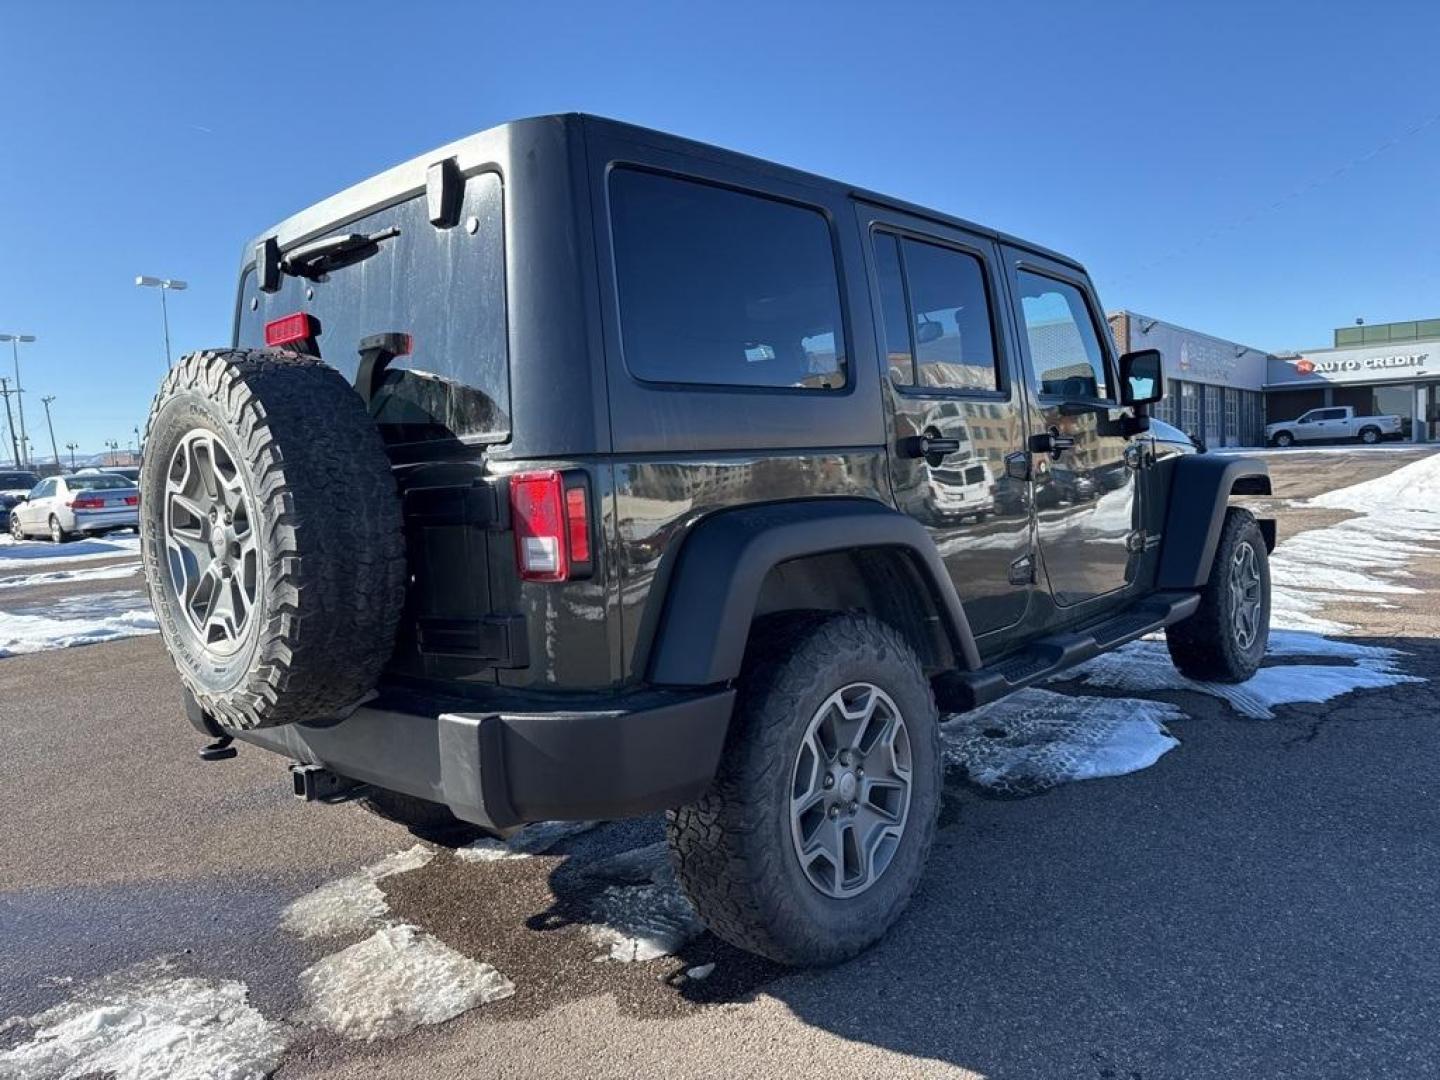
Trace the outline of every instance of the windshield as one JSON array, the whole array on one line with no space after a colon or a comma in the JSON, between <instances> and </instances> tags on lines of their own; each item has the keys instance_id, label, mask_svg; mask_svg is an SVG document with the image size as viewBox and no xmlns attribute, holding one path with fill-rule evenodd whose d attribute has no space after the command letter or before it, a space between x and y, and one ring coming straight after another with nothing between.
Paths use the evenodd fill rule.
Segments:
<instances>
[{"instance_id":1,"label":"windshield","mask_svg":"<svg viewBox=\"0 0 1440 1080\"><path fill-rule=\"evenodd\" d=\"M0 489L22 489L29 490L38 484L41 478L36 474L28 472L0 472Z\"/></svg>"},{"instance_id":2,"label":"windshield","mask_svg":"<svg viewBox=\"0 0 1440 1080\"><path fill-rule=\"evenodd\" d=\"M73 476L65 480L68 488L72 490L107 490L134 487L133 482L121 476L109 474Z\"/></svg>"},{"instance_id":3,"label":"windshield","mask_svg":"<svg viewBox=\"0 0 1440 1080\"><path fill-rule=\"evenodd\" d=\"M236 343L259 348L267 322L298 312L307 312L320 324L316 344L320 357L354 383L360 366L359 346L364 338L385 333L409 334L412 353L389 362L368 406L385 440L392 444L464 438L501 442L510 431L501 180L496 173L484 173L468 178L458 226L439 229L428 220L427 203L423 195L335 228L335 234L375 234L398 229L359 262L330 267L315 280L284 274L277 292L259 291L253 268L243 278Z\"/></svg>"}]
</instances>

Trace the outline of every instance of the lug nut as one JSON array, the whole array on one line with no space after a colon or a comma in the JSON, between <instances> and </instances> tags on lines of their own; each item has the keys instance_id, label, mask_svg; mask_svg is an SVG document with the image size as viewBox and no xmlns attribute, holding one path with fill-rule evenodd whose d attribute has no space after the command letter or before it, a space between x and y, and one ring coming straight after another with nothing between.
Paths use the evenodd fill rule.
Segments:
<instances>
[{"instance_id":1,"label":"lug nut","mask_svg":"<svg viewBox=\"0 0 1440 1080\"><path fill-rule=\"evenodd\" d=\"M848 809L849 815L854 816L858 811L858 802L852 801L849 805Z\"/></svg>"},{"instance_id":2,"label":"lug nut","mask_svg":"<svg viewBox=\"0 0 1440 1080\"><path fill-rule=\"evenodd\" d=\"M228 511L224 513L224 521L226 525L230 525L232 522L232 513Z\"/></svg>"},{"instance_id":3,"label":"lug nut","mask_svg":"<svg viewBox=\"0 0 1440 1080\"><path fill-rule=\"evenodd\" d=\"M833 804L829 809L828 814L829 818L833 820L839 817L839 807Z\"/></svg>"},{"instance_id":4,"label":"lug nut","mask_svg":"<svg viewBox=\"0 0 1440 1080\"><path fill-rule=\"evenodd\" d=\"M218 511L216 508L212 507L209 512L209 517L212 522L218 520Z\"/></svg>"},{"instance_id":5,"label":"lug nut","mask_svg":"<svg viewBox=\"0 0 1440 1080\"><path fill-rule=\"evenodd\" d=\"M864 771L863 767L857 767L855 771L855 775L858 779L864 777Z\"/></svg>"},{"instance_id":6,"label":"lug nut","mask_svg":"<svg viewBox=\"0 0 1440 1080\"><path fill-rule=\"evenodd\" d=\"M833 774L827 773L824 778L823 785L825 789L830 789L834 787L835 779Z\"/></svg>"}]
</instances>

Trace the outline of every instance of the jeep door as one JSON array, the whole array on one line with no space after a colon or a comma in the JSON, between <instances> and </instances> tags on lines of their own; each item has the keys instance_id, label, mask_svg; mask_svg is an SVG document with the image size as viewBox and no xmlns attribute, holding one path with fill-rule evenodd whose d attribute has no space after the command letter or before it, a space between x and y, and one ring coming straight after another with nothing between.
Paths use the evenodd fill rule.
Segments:
<instances>
[{"instance_id":1,"label":"jeep door","mask_svg":"<svg viewBox=\"0 0 1440 1080\"><path fill-rule=\"evenodd\" d=\"M1040 562L1056 606L1070 610L1122 591L1134 581L1144 547L1135 476L1141 461L1141 441L1126 439L1120 422L1131 410L1119 408L1116 365L1109 331L1083 271L1061 261L1007 246L1005 255L1015 317L1033 403L1030 444ZM1089 609L1071 611L1065 621L1089 616Z\"/></svg>"},{"instance_id":2,"label":"jeep door","mask_svg":"<svg viewBox=\"0 0 1440 1080\"><path fill-rule=\"evenodd\" d=\"M1000 253L991 239L870 204L858 204L866 250L890 425L890 470L896 505L926 526L935 540L983 653L1003 648L1008 630L1022 621L1030 598L1034 568L1029 484L1006 477L1006 460L1022 451L1024 442L1022 398L1013 363L1014 350L1005 330Z\"/></svg>"}]
</instances>

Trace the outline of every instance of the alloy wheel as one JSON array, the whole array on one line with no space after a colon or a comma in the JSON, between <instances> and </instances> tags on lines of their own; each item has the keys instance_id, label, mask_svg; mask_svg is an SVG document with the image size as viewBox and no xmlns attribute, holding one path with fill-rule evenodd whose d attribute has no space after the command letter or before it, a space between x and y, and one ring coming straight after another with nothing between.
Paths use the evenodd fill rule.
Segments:
<instances>
[{"instance_id":1,"label":"alloy wheel","mask_svg":"<svg viewBox=\"0 0 1440 1080\"><path fill-rule=\"evenodd\" d=\"M1230 618L1236 641L1242 651L1248 651L1254 643L1260 631L1263 591L1258 558L1252 545L1248 542L1238 545L1232 557L1230 571Z\"/></svg>"},{"instance_id":2,"label":"alloy wheel","mask_svg":"<svg viewBox=\"0 0 1440 1080\"><path fill-rule=\"evenodd\" d=\"M240 471L221 441L209 430L195 429L182 438L172 456L165 477L163 534L166 550L169 588L190 632L209 653L229 656L240 648L260 597L261 579L256 529L251 510L251 499Z\"/></svg>"},{"instance_id":3,"label":"alloy wheel","mask_svg":"<svg viewBox=\"0 0 1440 1080\"><path fill-rule=\"evenodd\" d=\"M812 716L793 765L790 793L791 838L794 852L811 885L829 897L850 898L870 888L887 869L903 836L910 810L912 761L908 730L898 706L884 691L870 683L854 683L832 693Z\"/></svg>"}]
</instances>

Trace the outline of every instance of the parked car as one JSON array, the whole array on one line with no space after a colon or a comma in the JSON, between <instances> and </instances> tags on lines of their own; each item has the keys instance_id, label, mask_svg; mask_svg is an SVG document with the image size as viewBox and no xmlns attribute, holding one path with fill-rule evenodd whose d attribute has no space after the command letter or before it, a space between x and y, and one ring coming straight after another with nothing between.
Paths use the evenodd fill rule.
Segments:
<instances>
[{"instance_id":1,"label":"parked car","mask_svg":"<svg viewBox=\"0 0 1440 1080\"><path fill-rule=\"evenodd\" d=\"M18 541L33 536L48 536L54 543L61 543L78 535L102 535L116 530L137 527L139 494L137 486L122 477L101 473L51 477L40 482L9 511L9 525L12 536Z\"/></svg>"},{"instance_id":2,"label":"parked car","mask_svg":"<svg viewBox=\"0 0 1440 1080\"><path fill-rule=\"evenodd\" d=\"M138 466L117 466L95 467L91 466L79 469L74 475L91 475L103 473L120 476L134 483L138 483L140 470Z\"/></svg>"},{"instance_id":3,"label":"parked car","mask_svg":"<svg viewBox=\"0 0 1440 1080\"><path fill-rule=\"evenodd\" d=\"M1319 408L1310 410L1295 420L1272 423L1265 427L1266 441L1283 447L1299 442L1334 441L1356 439L1363 443L1374 444L1386 438L1398 438L1402 433L1402 422L1400 417L1392 415L1356 416L1353 406Z\"/></svg>"},{"instance_id":4,"label":"parked car","mask_svg":"<svg viewBox=\"0 0 1440 1080\"><path fill-rule=\"evenodd\" d=\"M42 479L38 474L28 471L0 471L0 512L7 512L25 497Z\"/></svg>"},{"instance_id":5,"label":"parked car","mask_svg":"<svg viewBox=\"0 0 1440 1080\"><path fill-rule=\"evenodd\" d=\"M1271 491L1263 460L1199 454L1183 435L1150 432L1146 408L1162 393L1158 351L1117 355L1090 278L1073 258L930 209L685 140L587 116L551 116L504 125L407 162L259 234L242 259L231 345L185 356L165 378L148 416L140 547L150 596L208 761L235 755L235 739L290 758L295 794L327 803L352 798L421 832L466 822L502 834L534 820L626 817L662 811L679 881L707 925L725 941L789 964L826 964L852 956L887 932L919 883L943 795L940 713L973 709L1162 628L1178 668L1196 679L1241 682L1256 672L1267 643L1273 527L1229 499ZM1007 513L973 529L930 523L924 487L989 486L933 474L968 443L1002 465ZM1078 481L1037 528L1033 486L1044 475L1115 470L1103 515Z\"/></svg>"}]
</instances>

